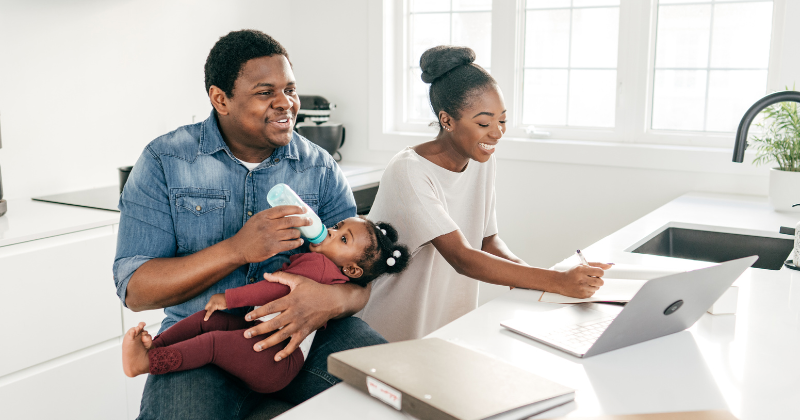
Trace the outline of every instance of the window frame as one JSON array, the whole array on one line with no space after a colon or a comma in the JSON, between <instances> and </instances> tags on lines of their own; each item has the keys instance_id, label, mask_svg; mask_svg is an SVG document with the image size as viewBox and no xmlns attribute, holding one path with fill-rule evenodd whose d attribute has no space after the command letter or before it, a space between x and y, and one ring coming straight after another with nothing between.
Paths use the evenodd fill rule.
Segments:
<instances>
[{"instance_id":1,"label":"window frame","mask_svg":"<svg viewBox=\"0 0 800 420\"><path fill-rule=\"evenodd\" d=\"M532 135L522 123L522 84L524 60L525 0L494 0L492 7L492 52L491 63L492 73L502 90L510 112L510 123L505 136L521 139L584 141L590 142L699 147L730 147L734 133L651 129L658 4L658 0L620 0L620 24L618 40L615 124L613 128L574 127L540 125ZM383 17L393 24L384 26L384 34L393 37L392 56L393 74L398 77L386 80L393 86L394 112L386 116L389 120L386 126L392 131L429 135L436 132L425 123L406 122L409 85L407 68L409 51L408 0L384 0L384 9L393 9ZM785 42L800 44L797 40L783 38L786 0L773 0L773 16L766 93L784 89L780 81L781 49Z\"/></svg>"}]
</instances>

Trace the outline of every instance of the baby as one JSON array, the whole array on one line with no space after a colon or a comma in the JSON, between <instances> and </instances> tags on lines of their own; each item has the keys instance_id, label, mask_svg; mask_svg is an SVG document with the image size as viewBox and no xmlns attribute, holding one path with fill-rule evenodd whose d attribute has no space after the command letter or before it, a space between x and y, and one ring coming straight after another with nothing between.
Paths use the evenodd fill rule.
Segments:
<instances>
[{"instance_id":1,"label":"baby","mask_svg":"<svg viewBox=\"0 0 800 420\"><path fill-rule=\"evenodd\" d=\"M298 373L308 354L315 332L311 333L299 346L301 351L295 351L289 357L278 362L274 361L275 354L284 346L277 345L260 352L253 351L253 345L264 337L245 338L243 331L278 314L271 314L252 322L245 321L242 317L216 310L262 305L289 294L289 288L281 284L264 281L213 295L204 310L185 318L153 339L144 329L144 322L130 329L124 337L122 349L124 373L131 378L146 373L157 375L198 368L211 363L242 380L253 392L272 393L284 388ZM321 243L308 245L311 252L292 255L289 262L278 271L301 275L323 284L337 284L350 281L363 287L383 273L399 273L406 267L409 257L408 249L397 241L397 231L387 223L374 223L362 217L351 217L328 229L328 235Z\"/></svg>"}]
</instances>

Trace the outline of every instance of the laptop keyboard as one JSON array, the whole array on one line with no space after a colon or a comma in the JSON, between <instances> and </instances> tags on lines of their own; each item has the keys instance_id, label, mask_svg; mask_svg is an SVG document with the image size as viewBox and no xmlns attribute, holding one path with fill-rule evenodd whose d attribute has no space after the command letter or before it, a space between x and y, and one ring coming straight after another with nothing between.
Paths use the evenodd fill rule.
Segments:
<instances>
[{"instance_id":1,"label":"laptop keyboard","mask_svg":"<svg viewBox=\"0 0 800 420\"><path fill-rule=\"evenodd\" d=\"M564 348L575 351L577 353L584 353L597 339L606 329L615 317L609 316L579 324L571 325L561 328L553 330L541 336L541 338L552 343Z\"/></svg>"}]
</instances>

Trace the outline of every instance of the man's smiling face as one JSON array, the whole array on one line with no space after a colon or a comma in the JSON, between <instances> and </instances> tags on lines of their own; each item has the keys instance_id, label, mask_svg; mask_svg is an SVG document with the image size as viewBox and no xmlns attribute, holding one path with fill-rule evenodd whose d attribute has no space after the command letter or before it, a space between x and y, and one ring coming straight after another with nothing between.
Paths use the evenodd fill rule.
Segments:
<instances>
[{"instance_id":1,"label":"man's smiling face","mask_svg":"<svg viewBox=\"0 0 800 420\"><path fill-rule=\"evenodd\" d=\"M292 131L300 104L296 91L295 78L288 59L282 54L251 59L244 64L234 84L233 96L228 98L228 112L233 124L228 125L234 132L226 134L227 140L239 143L246 148L257 149L274 149L289 144L292 138Z\"/></svg>"}]
</instances>

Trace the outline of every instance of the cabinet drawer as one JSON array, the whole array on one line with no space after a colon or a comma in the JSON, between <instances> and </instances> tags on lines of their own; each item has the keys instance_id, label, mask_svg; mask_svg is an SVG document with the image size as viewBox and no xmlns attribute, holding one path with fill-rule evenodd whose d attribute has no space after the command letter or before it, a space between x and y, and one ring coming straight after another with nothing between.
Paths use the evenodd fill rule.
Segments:
<instances>
[{"instance_id":1,"label":"cabinet drawer","mask_svg":"<svg viewBox=\"0 0 800 420\"><path fill-rule=\"evenodd\" d=\"M62 364L54 363L33 368L34 373L6 383L0 379L0 419L71 419L92 420L127 419L126 381L121 364L121 348L117 340L111 345L107 342L86 351L78 357L68 356L69 360Z\"/></svg>"},{"instance_id":2,"label":"cabinet drawer","mask_svg":"<svg viewBox=\"0 0 800 420\"><path fill-rule=\"evenodd\" d=\"M8 338L14 345L5 345L0 360L0 376L79 350L121 335L121 305L115 293L112 270L116 244L116 236L111 225L79 232L12 245L0 247L0 296L4 297L0 309L0 336Z\"/></svg>"}]
</instances>

